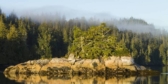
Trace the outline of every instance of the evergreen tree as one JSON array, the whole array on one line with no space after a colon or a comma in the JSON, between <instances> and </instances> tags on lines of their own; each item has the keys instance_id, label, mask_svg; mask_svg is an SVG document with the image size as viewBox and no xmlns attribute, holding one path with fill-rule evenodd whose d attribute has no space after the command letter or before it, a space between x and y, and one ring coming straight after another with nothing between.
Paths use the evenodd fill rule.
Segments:
<instances>
[{"instance_id":1,"label":"evergreen tree","mask_svg":"<svg viewBox=\"0 0 168 84\"><path fill-rule=\"evenodd\" d=\"M38 47L39 51L38 52L42 59L43 58L51 58L52 57L51 50L50 42L51 40L51 35L50 30L47 25L46 23L43 23L39 26L38 31L39 29L38 40Z\"/></svg>"},{"instance_id":2,"label":"evergreen tree","mask_svg":"<svg viewBox=\"0 0 168 84\"><path fill-rule=\"evenodd\" d=\"M5 56L7 52L4 51L4 50L6 46L6 38L7 30L6 26L2 17L2 15L0 15L0 54L1 52L0 56L1 60L0 58L0 64L5 64L7 57Z\"/></svg>"},{"instance_id":3,"label":"evergreen tree","mask_svg":"<svg viewBox=\"0 0 168 84\"><path fill-rule=\"evenodd\" d=\"M126 48L124 43L122 42L117 42L116 40L116 36L114 36L111 34L112 32L110 28L107 28L105 23L102 23L102 24L98 26L94 26L85 31L86 30L82 30L79 28L75 27L73 32L74 34L74 39L72 44L70 48L69 49L70 52L73 52L77 55L75 56L80 56L82 58L97 58L101 56L105 56L105 57L114 55L116 56L129 55L129 52L127 48Z\"/></svg>"},{"instance_id":4,"label":"evergreen tree","mask_svg":"<svg viewBox=\"0 0 168 84\"><path fill-rule=\"evenodd\" d=\"M0 15L0 38L2 39L6 38L6 35L7 31L6 26L4 22L3 17L4 16Z\"/></svg>"},{"instance_id":5,"label":"evergreen tree","mask_svg":"<svg viewBox=\"0 0 168 84\"><path fill-rule=\"evenodd\" d=\"M19 20L18 23L18 29L17 27L18 31L18 38L17 42L18 40L18 45L20 45L18 48L18 49L20 52L18 54L20 62L23 62L29 59L29 53L26 41L27 39L27 32L26 27L23 21L21 20Z\"/></svg>"},{"instance_id":6,"label":"evergreen tree","mask_svg":"<svg viewBox=\"0 0 168 84\"><path fill-rule=\"evenodd\" d=\"M18 55L19 51L18 47L20 47L19 43L18 45L18 40L19 36L18 38L19 34L18 36L18 31L14 25L11 25L10 28L9 32L7 33L7 37L6 48L4 49L6 54L6 56L8 60L7 60L9 64L15 64L19 62L18 59L20 59Z\"/></svg>"}]
</instances>

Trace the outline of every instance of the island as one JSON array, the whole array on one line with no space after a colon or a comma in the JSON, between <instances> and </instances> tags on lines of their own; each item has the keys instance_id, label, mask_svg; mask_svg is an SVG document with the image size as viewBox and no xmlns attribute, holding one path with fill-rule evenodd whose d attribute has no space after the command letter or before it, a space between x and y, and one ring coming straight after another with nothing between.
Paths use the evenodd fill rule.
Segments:
<instances>
[{"instance_id":1,"label":"island","mask_svg":"<svg viewBox=\"0 0 168 84\"><path fill-rule=\"evenodd\" d=\"M89 75L97 75L106 77L118 75L124 75L128 76L137 75L148 75L159 74L159 72L149 69L144 66L151 66L149 65L160 66L167 65L167 54L168 49L167 42L167 34L163 34L152 26L143 20L139 19L132 18L126 19L122 19L118 21L113 22L107 21L103 21L97 22L97 20L93 20L78 19L66 20L62 18L52 22L48 21L47 22L43 21L37 22L27 18L19 18L14 14L10 14L7 18L5 14L0 12L0 44L1 42L0 51L1 54L0 65L10 65L4 71L5 77L12 77L16 76L20 74L28 75L37 74L41 76L49 76L61 74L76 75L86 74ZM129 25L136 24L143 25L149 27L155 34L151 32L137 32L130 30L123 30L115 25L115 22L120 23L125 23ZM134 27L135 31L138 28Z\"/></svg>"},{"instance_id":2,"label":"island","mask_svg":"<svg viewBox=\"0 0 168 84\"><path fill-rule=\"evenodd\" d=\"M68 58L58 58L46 59L32 60L12 66L7 67L4 71L4 75L5 74L7 78L8 76L9 78L10 74L28 74L26 75L35 74L39 74L43 76L61 74L65 74L78 75L82 74L95 75L103 76L118 75L126 75L130 76L139 75L146 75L159 74L159 72L151 70L148 69L143 66L140 66L135 63L133 58L128 56L124 56L120 57L111 56L107 58L103 59L85 59L75 58L74 54L70 54Z\"/></svg>"}]
</instances>

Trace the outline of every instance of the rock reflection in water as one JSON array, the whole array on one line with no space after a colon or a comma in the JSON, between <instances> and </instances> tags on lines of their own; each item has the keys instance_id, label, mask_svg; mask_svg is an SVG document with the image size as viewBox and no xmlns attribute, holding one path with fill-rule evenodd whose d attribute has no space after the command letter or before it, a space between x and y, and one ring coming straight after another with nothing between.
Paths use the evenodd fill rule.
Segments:
<instances>
[{"instance_id":1,"label":"rock reflection in water","mask_svg":"<svg viewBox=\"0 0 168 84\"><path fill-rule=\"evenodd\" d=\"M16 82L28 84L134 84L138 81L145 78L140 77L136 77L134 76L130 77L118 76L107 77L97 76L89 76L87 75L73 76L65 74L60 75L48 76L41 76L37 74L35 75L25 75L21 74L17 75L12 74L8 75L10 74L6 75L5 75L8 79L13 80L17 81Z\"/></svg>"}]
</instances>

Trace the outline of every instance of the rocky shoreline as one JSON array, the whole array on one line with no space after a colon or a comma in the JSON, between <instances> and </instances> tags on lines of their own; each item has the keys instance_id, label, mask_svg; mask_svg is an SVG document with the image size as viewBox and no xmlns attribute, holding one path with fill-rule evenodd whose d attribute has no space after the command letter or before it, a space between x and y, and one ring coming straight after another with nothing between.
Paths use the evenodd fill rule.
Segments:
<instances>
[{"instance_id":1,"label":"rocky shoreline","mask_svg":"<svg viewBox=\"0 0 168 84\"><path fill-rule=\"evenodd\" d=\"M125 75L123 74L132 75L147 75L159 73L160 72L148 70L143 66L140 66L134 63L134 61L132 57L123 56L119 57L112 56L108 58L104 59L75 59L73 54L71 54L68 59L64 58L59 58L45 59L33 60L18 64L14 66L10 66L8 67L4 70L4 74L8 75L11 74L37 74L44 75L63 74L72 74L78 75L82 74L97 75Z\"/></svg>"}]
</instances>

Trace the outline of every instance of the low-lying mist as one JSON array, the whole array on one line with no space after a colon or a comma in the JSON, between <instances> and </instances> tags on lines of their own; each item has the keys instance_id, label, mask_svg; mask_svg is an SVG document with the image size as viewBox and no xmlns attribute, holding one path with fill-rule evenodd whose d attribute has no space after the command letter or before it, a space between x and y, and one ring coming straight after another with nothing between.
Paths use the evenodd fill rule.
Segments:
<instances>
[{"instance_id":1,"label":"low-lying mist","mask_svg":"<svg viewBox=\"0 0 168 84\"><path fill-rule=\"evenodd\" d=\"M166 31L165 30L157 28L152 24L150 24L145 21L141 19L137 19L132 17L128 18L120 18L110 14L106 13L96 13L85 11L76 10L64 7L58 6L47 6L49 7L44 7L36 9L32 9L16 12L17 15L21 17L25 17L30 18L34 21L39 22L46 22L53 21L51 22L58 21L64 21L75 20L78 24L78 22L82 22L86 23L90 26L93 25L97 25L103 22L104 22L108 25L106 26L116 26L119 30L123 31L124 30L130 30L136 33L150 33L156 35L162 34L164 33L165 35Z\"/></svg>"},{"instance_id":2,"label":"low-lying mist","mask_svg":"<svg viewBox=\"0 0 168 84\"><path fill-rule=\"evenodd\" d=\"M69 18L67 19L65 15L55 14L56 15L42 14L41 15L37 15L25 16L32 19L31 20L38 22L43 22L43 21L47 22L62 21L66 21L75 20L77 24L79 21L79 23L82 22L86 23L91 26L93 25L97 25L101 23L106 23L108 27L109 26L116 26L119 30L124 31L124 30L128 30L132 31L136 33L150 33L154 35L164 34L167 32L161 29L156 28L153 24L149 24L143 20L139 19L131 18L117 19L108 17L110 18L108 19L104 19L100 16L101 17L94 17L94 16L89 18L87 17L83 17ZM139 22L137 21L142 20ZM132 21L133 20L135 21Z\"/></svg>"}]
</instances>

